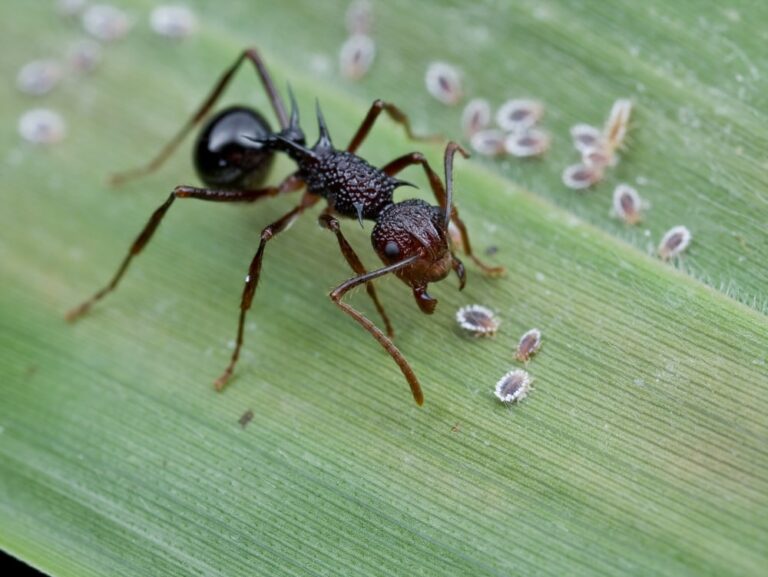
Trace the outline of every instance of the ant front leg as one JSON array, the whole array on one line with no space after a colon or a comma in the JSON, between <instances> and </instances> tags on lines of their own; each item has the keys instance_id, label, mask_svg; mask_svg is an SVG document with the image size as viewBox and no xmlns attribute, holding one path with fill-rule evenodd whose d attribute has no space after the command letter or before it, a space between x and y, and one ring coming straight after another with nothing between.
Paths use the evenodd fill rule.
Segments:
<instances>
[{"instance_id":1,"label":"ant front leg","mask_svg":"<svg viewBox=\"0 0 768 577\"><path fill-rule=\"evenodd\" d=\"M446 189L439 176L435 173L422 153L415 152L401 156L386 165L381 170L390 176L394 176L406 168L413 165L421 165L429 181L430 185L439 205L442 209L447 210L447 198ZM451 201L450 214L450 219L460 231L464 251L483 272L492 276L498 276L504 273L504 268L487 265L473 253L466 226L459 216L456 206ZM446 170L446 184L452 188L452 170ZM459 146L451 143L447 146L446 152L454 149L463 151ZM461 280L463 276L463 267L454 267Z\"/></svg>"},{"instance_id":2,"label":"ant front leg","mask_svg":"<svg viewBox=\"0 0 768 577\"><path fill-rule=\"evenodd\" d=\"M356 274L360 275L364 275L367 271L352 247L344 237L338 220L327 211L319 217L318 221L321 226L335 233L341 251L347 262ZM373 302L385 325L387 337L394 338L394 332L389 318L379 300L373 283L369 282L365 284L367 292Z\"/></svg>"},{"instance_id":3,"label":"ant front leg","mask_svg":"<svg viewBox=\"0 0 768 577\"><path fill-rule=\"evenodd\" d=\"M236 344L230 362L225 370L214 384L216 391L222 391L232 374L240 353L243 342L244 323L246 314L251 306L260 276L264 251L267 243L279 233L286 229L292 222L308 208L316 204L320 197L305 193L299 205L263 229L260 236L260 243L257 251L250 264L241 299Z\"/></svg>"},{"instance_id":4,"label":"ant front leg","mask_svg":"<svg viewBox=\"0 0 768 577\"><path fill-rule=\"evenodd\" d=\"M138 255L149 242L162 220L173 203L178 198L189 198L217 202L254 202L263 198L298 189L305 184L293 173L278 186L255 190L215 190L183 186L176 187L165 202L155 210L144 228L134 241L118 269L108 284L83 303L69 311L66 315L67 321L74 321L86 313L95 303L114 290L125 273L134 257Z\"/></svg>"},{"instance_id":5,"label":"ant front leg","mask_svg":"<svg viewBox=\"0 0 768 577\"><path fill-rule=\"evenodd\" d=\"M419 141L442 141L443 137L439 135L419 136L414 134L411 127L409 119L405 113L393 104L385 102L380 99L376 99L373 103L366 116L347 147L348 152L355 153L367 136L382 111L385 111L393 121L403 126L407 136L412 140Z\"/></svg>"},{"instance_id":6,"label":"ant front leg","mask_svg":"<svg viewBox=\"0 0 768 577\"><path fill-rule=\"evenodd\" d=\"M423 394L418 379L404 356L391 340L371 321L361 313L342 300L343 296L350 290L362 284L367 284L375 279L403 268L424 257L418 254L397 263L355 277L343 283L333 290L329 295L332 301L370 333L389 354L398 365L410 386L415 402L419 405L423 405Z\"/></svg>"},{"instance_id":7,"label":"ant front leg","mask_svg":"<svg viewBox=\"0 0 768 577\"><path fill-rule=\"evenodd\" d=\"M173 153L179 145L190 132L211 110L243 62L250 61L254 66L259 76L261 83L265 90L282 129L288 127L288 119L283 102L278 93L262 59L255 49L251 48L243 51L233 64L225 71L212 90L194 114L183 126L180 130L161 150L149 163L142 167L113 175L110 182L117 187L128 181L149 174L158 169Z\"/></svg>"}]
</instances>

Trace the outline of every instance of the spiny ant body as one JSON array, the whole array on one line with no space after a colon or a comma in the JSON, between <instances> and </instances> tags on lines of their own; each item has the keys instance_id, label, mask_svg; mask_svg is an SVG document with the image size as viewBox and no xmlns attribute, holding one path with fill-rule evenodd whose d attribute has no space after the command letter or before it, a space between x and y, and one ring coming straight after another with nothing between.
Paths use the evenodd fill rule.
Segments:
<instances>
[{"instance_id":1,"label":"spiny ant body","mask_svg":"<svg viewBox=\"0 0 768 577\"><path fill-rule=\"evenodd\" d=\"M243 62L251 62L256 69L279 123L279 130L273 131L264 117L255 110L241 106L228 107L210 119L201 132L195 147L194 162L199 176L210 189L179 185L152 215L108 284L89 299L68 313L67 318L72 321L87 312L93 304L115 289L133 259L149 241L169 208L177 198L192 198L216 202L250 202L306 188L298 204L283 216L262 230L259 245L249 267L241 300L236 344L229 365L215 383L216 389L222 390L233 371L242 346L245 315L251 305L260 276L263 256L267 243L307 209L323 198L328 204L319 217L319 224L335 234L341 253L356 275L334 289L329 295L333 302L372 335L400 367L418 404L424 402L420 385L411 367L394 344L391 324L378 298L372 281L391 272L409 286L422 312L433 313L437 301L427 294L427 284L444 279L453 269L459 277L461 289L465 282L464 266L451 250L447 226L452 222L460 230L464 250L481 269L490 274L501 274L502 268L486 266L473 255L466 229L452 203L452 161L456 151L468 156L456 143L449 143L445 152L445 185L419 152L403 155L378 169L356 154L382 110L404 127L408 137L415 139L406 116L394 105L376 100L345 150L339 150L334 147L318 105L319 139L312 147L307 147L304 133L300 126L298 107L292 93L290 118L258 53L248 48L226 71L198 110L153 160L144 167L115 176L113 182L117 184L153 172L170 156L186 136L208 115L234 74ZM336 216L375 221L371 237L373 247L385 266L369 273L343 234ZM395 203L392 195L398 187L409 184L394 176L411 165L421 165L438 202L436 207L416 198ZM386 334L364 315L342 300L348 291L364 283L368 293L384 322ZM276 186L261 187L277 152L287 154L295 161L297 169Z\"/></svg>"}]
</instances>

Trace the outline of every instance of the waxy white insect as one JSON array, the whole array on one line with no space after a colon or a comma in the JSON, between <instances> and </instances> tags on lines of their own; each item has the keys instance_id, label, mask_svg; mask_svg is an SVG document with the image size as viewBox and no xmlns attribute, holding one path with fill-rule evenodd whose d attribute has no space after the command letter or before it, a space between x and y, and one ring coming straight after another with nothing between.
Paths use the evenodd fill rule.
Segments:
<instances>
[{"instance_id":1,"label":"waxy white insect","mask_svg":"<svg viewBox=\"0 0 768 577\"><path fill-rule=\"evenodd\" d=\"M596 184L602 180L603 176L603 171L601 167L593 166L588 166L584 164L578 164L570 166L565 169L562 175L562 181L567 187L575 190L579 190L588 188Z\"/></svg>"},{"instance_id":2,"label":"waxy white insect","mask_svg":"<svg viewBox=\"0 0 768 577\"><path fill-rule=\"evenodd\" d=\"M125 11L110 5L99 4L88 7L82 15L82 23L85 30L94 37L102 41L109 42L115 41L121 39L128 33L132 26L132 22Z\"/></svg>"},{"instance_id":3,"label":"waxy white insect","mask_svg":"<svg viewBox=\"0 0 768 577\"><path fill-rule=\"evenodd\" d=\"M532 356L537 353L541 346L542 340L541 330L534 328L528 331L520 338L517 349L516 355L516 359L521 362L527 362L530 358Z\"/></svg>"},{"instance_id":4,"label":"waxy white insect","mask_svg":"<svg viewBox=\"0 0 768 577\"><path fill-rule=\"evenodd\" d=\"M181 39L189 36L197 30L198 24L197 18L193 11L188 7L183 5L161 5L154 8L150 14L150 26L153 31L161 36L176 39Z\"/></svg>"},{"instance_id":5,"label":"waxy white insect","mask_svg":"<svg viewBox=\"0 0 768 577\"><path fill-rule=\"evenodd\" d=\"M596 127L584 123L575 125L570 129L570 133L573 140L573 144L577 151L582 152L593 149L602 147L602 132Z\"/></svg>"},{"instance_id":6,"label":"waxy white insect","mask_svg":"<svg viewBox=\"0 0 768 577\"><path fill-rule=\"evenodd\" d=\"M33 95L37 96L46 94L53 90L59 83L63 76L63 72L62 67L58 61L49 59L31 61L24 65L19 71L16 78L16 84L19 91L25 94Z\"/></svg>"},{"instance_id":7,"label":"waxy white insect","mask_svg":"<svg viewBox=\"0 0 768 577\"><path fill-rule=\"evenodd\" d=\"M495 129L484 129L473 134L470 140L470 145L473 150L479 154L485 156L496 156L504 153L506 136L502 131Z\"/></svg>"},{"instance_id":8,"label":"waxy white insect","mask_svg":"<svg viewBox=\"0 0 768 577\"><path fill-rule=\"evenodd\" d=\"M463 99L462 76L458 68L450 64L443 62L433 62L428 66L425 77L425 81L427 90L434 98L446 105L456 105Z\"/></svg>"},{"instance_id":9,"label":"waxy white insect","mask_svg":"<svg viewBox=\"0 0 768 577\"><path fill-rule=\"evenodd\" d=\"M375 42L369 36L362 34L356 34L349 37L342 46L339 56L339 62L341 73L344 77L354 80L358 80L367 74L374 61L376 52Z\"/></svg>"},{"instance_id":10,"label":"waxy white insect","mask_svg":"<svg viewBox=\"0 0 768 577\"><path fill-rule=\"evenodd\" d=\"M373 12L373 3L369 0L355 0L349 6L346 12L345 19L347 30L351 35L358 34L363 34L367 35L372 32L374 19Z\"/></svg>"},{"instance_id":11,"label":"waxy white insect","mask_svg":"<svg viewBox=\"0 0 768 577\"><path fill-rule=\"evenodd\" d=\"M62 117L56 112L49 109L39 108L27 111L19 118L18 127L18 132L23 139L34 144L53 144L61 141L66 135L66 126Z\"/></svg>"},{"instance_id":12,"label":"waxy white insect","mask_svg":"<svg viewBox=\"0 0 768 577\"><path fill-rule=\"evenodd\" d=\"M456 312L456 319L459 325L474 336L480 337L493 336L498 329L500 322L492 310L484 306L475 304L462 307Z\"/></svg>"},{"instance_id":13,"label":"waxy white insect","mask_svg":"<svg viewBox=\"0 0 768 577\"><path fill-rule=\"evenodd\" d=\"M606 168L617 166L619 159L617 152L623 145L627 132L633 104L630 99L620 99L615 101L602 131L591 125L585 124L574 125L570 130L574 146L581 154L582 160L581 164L566 168L563 174L563 183L571 189L583 189L593 185L602 180Z\"/></svg>"},{"instance_id":14,"label":"waxy white insect","mask_svg":"<svg viewBox=\"0 0 768 577\"><path fill-rule=\"evenodd\" d=\"M614 102L603 132L603 137L607 146L612 152L618 149L622 146L626 136L633 105L631 100L627 99L621 99Z\"/></svg>"},{"instance_id":15,"label":"waxy white insect","mask_svg":"<svg viewBox=\"0 0 768 577\"><path fill-rule=\"evenodd\" d=\"M541 156L549 149L551 141L550 135L545 131L535 128L531 128L521 132L513 132L506 137L504 147L506 152L513 156L520 158L525 158Z\"/></svg>"},{"instance_id":16,"label":"waxy white insect","mask_svg":"<svg viewBox=\"0 0 768 577\"><path fill-rule=\"evenodd\" d=\"M502 376L497 383L495 389L495 395L502 402L507 403L518 402L527 396L531 386L532 380L531 376L527 371L520 369L515 369Z\"/></svg>"},{"instance_id":17,"label":"waxy white insect","mask_svg":"<svg viewBox=\"0 0 768 577\"><path fill-rule=\"evenodd\" d=\"M101 62L102 58L102 50L101 46L98 42L91 40L82 40L71 46L68 55L69 64L74 71L79 74L86 74L95 70Z\"/></svg>"},{"instance_id":18,"label":"waxy white insect","mask_svg":"<svg viewBox=\"0 0 768 577\"><path fill-rule=\"evenodd\" d=\"M636 189L626 184L619 184L615 189L613 195L613 214L628 224L633 225L641 221L641 210L643 206L643 202Z\"/></svg>"},{"instance_id":19,"label":"waxy white insect","mask_svg":"<svg viewBox=\"0 0 768 577\"><path fill-rule=\"evenodd\" d=\"M682 225L677 225L666 232L661 241L658 250L659 255L662 260L668 260L682 253L689 245L692 239L692 235L688 228Z\"/></svg>"},{"instance_id":20,"label":"waxy white insect","mask_svg":"<svg viewBox=\"0 0 768 577\"><path fill-rule=\"evenodd\" d=\"M466 106L462 114L462 129L464 134L467 138L471 138L474 134L486 128L490 124L491 118L491 108L490 103L486 100L481 98L477 98L470 101Z\"/></svg>"},{"instance_id":21,"label":"waxy white insect","mask_svg":"<svg viewBox=\"0 0 768 577\"><path fill-rule=\"evenodd\" d=\"M496 116L496 122L501 129L510 132L517 132L525 130L535 125L542 118L544 111L544 106L540 101L529 99L515 99L505 102L498 110Z\"/></svg>"}]
</instances>

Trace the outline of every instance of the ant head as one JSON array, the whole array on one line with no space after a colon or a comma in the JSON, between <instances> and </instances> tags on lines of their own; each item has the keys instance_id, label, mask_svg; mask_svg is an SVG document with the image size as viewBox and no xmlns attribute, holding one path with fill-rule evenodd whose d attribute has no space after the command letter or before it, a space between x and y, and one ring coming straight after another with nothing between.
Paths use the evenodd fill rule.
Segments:
<instances>
[{"instance_id":1,"label":"ant head","mask_svg":"<svg viewBox=\"0 0 768 577\"><path fill-rule=\"evenodd\" d=\"M413 199L389 205L382 210L373 229L371 238L374 249L385 264L390 265L412 258L413 262L394 271L395 275L411 287L417 302L423 313L432 313L438 301L427 294L427 283L441 281L454 269L459 277L461 290L465 281L463 264L451 253L448 230L453 210L452 199L453 180L452 175L453 157L457 151L467 158L468 152L452 141L445 149L445 196L442 200L443 207L432 206L420 199Z\"/></svg>"},{"instance_id":2,"label":"ant head","mask_svg":"<svg viewBox=\"0 0 768 577\"><path fill-rule=\"evenodd\" d=\"M406 259L416 257L412 263L396 271L397 277L410 286L421 309L427 313L433 312L437 301L429 296L426 291L428 283L444 279L454 267L454 260L449 248L447 231L444 225L444 215L441 209L417 198L389 205L381 212L373 229L371 237L373 248L386 265L395 264Z\"/></svg>"}]
</instances>

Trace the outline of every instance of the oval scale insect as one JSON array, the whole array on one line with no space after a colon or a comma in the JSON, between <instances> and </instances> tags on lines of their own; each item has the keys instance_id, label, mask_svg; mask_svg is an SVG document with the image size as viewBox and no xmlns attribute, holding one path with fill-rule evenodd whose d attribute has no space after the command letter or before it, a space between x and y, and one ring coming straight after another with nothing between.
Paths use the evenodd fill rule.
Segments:
<instances>
[{"instance_id":1,"label":"oval scale insect","mask_svg":"<svg viewBox=\"0 0 768 577\"><path fill-rule=\"evenodd\" d=\"M409 286L421 311L432 314L438 301L427 293L428 284L444 279L452 270L457 274L462 289L465 283L465 268L452 249L448 229L450 223L460 231L464 252L488 275L502 274L503 268L487 266L472 253L467 230L452 201L453 180L452 169L454 153L468 154L453 141L446 146L444 161L445 174L444 183L420 152L407 153L378 168L356 154L382 111L403 127L408 137L415 140L430 139L413 135L407 116L394 105L377 99L345 149L335 149L318 104L319 139L309 148L299 121L299 110L289 86L290 117L258 52L247 48L224 73L197 111L162 150L146 166L114 176L113 183L118 184L154 172L209 113L240 66L249 61L255 68L278 121L279 129L274 132L260 113L243 106L226 108L207 122L198 139L194 154L195 166L206 187L177 186L151 216L108 284L66 315L70 321L80 317L117 286L135 256L141 252L176 199L187 198L218 202L253 202L261 199L306 189L295 207L261 231L259 246L249 266L241 299L236 342L229 364L215 383L216 390L223 389L233 372L242 347L245 318L254 298L266 245L307 209L324 199L328 203L318 218L320 225L335 234L341 253L356 275L335 288L329 296L338 307L357 322L391 355L408 382L415 400L420 405L423 401L421 386L408 362L393 342L393 328L379 300L372 281L391 273ZM370 240L384 267L368 272L344 236L337 216L375 222ZM393 201L393 193L397 188L408 184L395 176L413 164L422 166L438 205L419 200ZM347 292L363 284L384 323L384 331L343 299ZM274 186L262 186L275 153L287 154L296 164L296 170Z\"/></svg>"}]
</instances>

